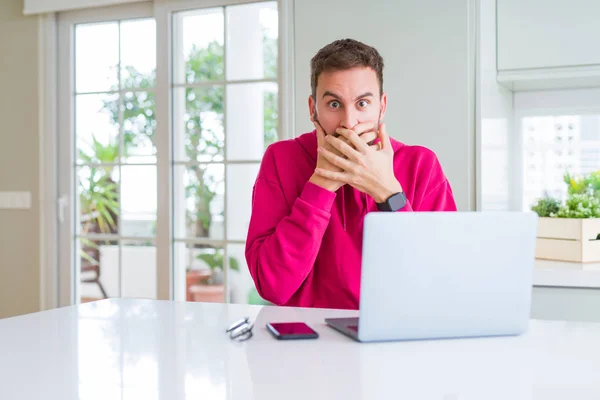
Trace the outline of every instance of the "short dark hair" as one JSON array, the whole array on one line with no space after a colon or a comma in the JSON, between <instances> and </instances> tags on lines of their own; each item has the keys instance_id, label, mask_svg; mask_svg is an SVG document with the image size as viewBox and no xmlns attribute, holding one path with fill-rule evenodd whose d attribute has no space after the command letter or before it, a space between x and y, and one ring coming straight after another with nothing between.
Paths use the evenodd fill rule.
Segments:
<instances>
[{"instance_id":1,"label":"short dark hair","mask_svg":"<svg viewBox=\"0 0 600 400\"><path fill-rule=\"evenodd\" d=\"M383 92L383 74L384 62L382 57L376 49L361 42L348 38L335 41L320 49L311 60L311 87L313 99L316 99L316 90L318 78L321 73L325 71L333 71L346 70L357 67L368 67L373 69L376 73L379 84L380 96Z\"/></svg>"}]
</instances>

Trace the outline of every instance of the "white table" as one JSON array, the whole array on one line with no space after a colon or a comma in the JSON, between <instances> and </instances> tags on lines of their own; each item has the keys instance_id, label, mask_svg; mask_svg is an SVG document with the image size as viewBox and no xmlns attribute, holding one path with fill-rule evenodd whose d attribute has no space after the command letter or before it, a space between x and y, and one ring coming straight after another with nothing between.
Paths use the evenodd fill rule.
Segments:
<instances>
[{"instance_id":1,"label":"white table","mask_svg":"<svg viewBox=\"0 0 600 400\"><path fill-rule=\"evenodd\" d=\"M480 399L572 399L583 400L600 398L600 324L532 321L528 334L518 337L359 344L326 327L323 322L324 317L354 316L355 312L326 310L152 301L148 300L113 299L13 318L0 320L0 400L61 399L275 399L442 399L447 400ZM275 341L264 328L266 321L305 321L320 333L320 339L306 341ZM256 321L255 336L245 343L232 342L224 332L225 326L244 315Z\"/></svg>"}]
</instances>

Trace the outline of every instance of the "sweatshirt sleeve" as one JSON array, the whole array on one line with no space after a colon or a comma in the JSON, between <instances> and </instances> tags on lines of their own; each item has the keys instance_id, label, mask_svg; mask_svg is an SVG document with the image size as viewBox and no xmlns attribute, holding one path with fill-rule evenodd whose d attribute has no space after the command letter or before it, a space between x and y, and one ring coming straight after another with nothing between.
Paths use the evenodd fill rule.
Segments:
<instances>
[{"instance_id":1,"label":"sweatshirt sleeve","mask_svg":"<svg viewBox=\"0 0 600 400\"><path fill-rule=\"evenodd\" d=\"M419 211L457 211L457 207L453 195L450 185L447 179L440 184L428 193L422 200Z\"/></svg>"},{"instance_id":2,"label":"sweatshirt sleeve","mask_svg":"<svg viewBox=\"0 0 600 400\"><path fill-rule=\"evenodd\" d=\"M248 266L258 292L263 298L277 305L286 304L311 272L321 245L322 239L331 218L331 210L336 194L307 181L300 196L289 206L276 174L270 173L275 170L276 166L272 155L265 154L259 175L254 187L252 199L252 211L245 253Z\"/></svg>"},{"instance_id":3,"label":"sweatshirt sleeve","mask_svg":"<svg viewBox=\"0 0 600 400\"><path fill-rule=\"evenodd\" d=\"M396 167L396 174L402 184L409 188L407 195L408 204L401 211L409 212L414 211L421 212L444 211L458 211L450 184L436 155L430 150L426 148L418 146L410 146L410 152L406 157L398 160Z\"/></svg>"}]
</instances>

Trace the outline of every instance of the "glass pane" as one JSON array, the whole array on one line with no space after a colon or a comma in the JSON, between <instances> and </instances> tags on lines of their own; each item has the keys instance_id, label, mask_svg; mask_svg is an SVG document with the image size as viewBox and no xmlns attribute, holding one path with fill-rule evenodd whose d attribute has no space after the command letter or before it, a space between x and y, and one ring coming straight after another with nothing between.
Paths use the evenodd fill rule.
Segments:
<instances>
[{"instance_id":1,"label":"glass pane","mask_svg":"<svg viewBox=\"0 0 600 400\"><path fill-rule=\"evenodd\" d=\"M157 170L156 166L127 166L121 166L121 234L126 237L135 236L151 237L156 235L157 197Z\"/></svg>"},{"instance_id":2,"label":"glass pane","mask_svg":"<svg viewBox=\"0 0 600 400\"><path fill-rule=\"evenodd\" d=\"M210 245L190 244L183 246L177 244L174 246L175 252L175 268L185 272L186 281L185 284L185 295L187 301L212 302L225 302L225 290L223 264L224 250Z\"/></svg>"},{"instance_id":3,"label":"glass pane","mask_svg":"<svg viewBox=\"0 0 600 400\"><path fill-rule=\"evenodd\" d=\"M119 172L118 167L114 166L106 167L99 167L85 166L77 169L76 183L78 196L78 213L79 217L78 226L79 229L78 234L84 235L92 233L105 234L118 234L119 204Z\"/></svg>"},{"instance_id":4,"label":"glass pane","mask_svg":"<svg viewBox=\"0 0 600 400\"><path fill-rule=\"evenodd\" d=\"M174 144L175 148L174 157L176 161L218 162L223 160L224 135L223 122L223 86L213 86L205 88L179 88L174 91Z\"/></svg>"},{"instance_id":5,"label":"glass pane","mask_svg":"<svg viewBox=\"0 0 600 400\"><path fill-rule=\"evenodd\" d=\"M586 180L581 176L597 171L600 167L600 116L596 114L579 115L537 116L524 117L521 125L523 141L523 206L525 210L529 210L530 206L542 197L553 197L564 201L570 192L576 193L585 190L586 185L590 183L590 176ZM572 184L567 184L565 175L567 172L574 180Z\"/></svg>"},{"instance_id":6,"label":"glass pane","mask_svg":"<svg viewBox=\"0 0 600 400\"><path fill-rule=\"evenodd\" d=\"M89 95L77 95L75 99L75 127L77 158L78 163L116 163L118 160L119 148L118 136L119 132L119 100L118 95L109 94Z\"/></svg>"},{"instance_id":7,"label":"glass pane","mask_svg":"<svg viewBox=\"0 0 600 400\"><path fill-rule=\"evenodd\" d=\"M245 245L240 244L228 245L229 268L227 280L231 303L268 305L270 303L261 298L256 289L253 281L248 269L245 257Z\"/></svg>"},{"instance_id":8,"label":"glass pane","mask_svg":"<svg viewBox=\"0 0 600 400\"><path fill-rule=\"evenodd\" d=\"M252 190L257 176L260 164L233 164L227 166L227 230L228 240L246 240L251 213Z\"/></svg>"},{"instance_id":9,"label":"glass pane","mask_svg":"<svg viewBox=\"0 0 600 400\"><path fill-rule=\"evenodd\" d=\"M266 147L276 141L278 136L277 131L278 119L277 84L271 83L252 83L248 84L231 84L227 86L227 160L261 160Z\"/></svg>"},{"instance_id":10,"label":"glass pane","mask_svg":"<svg viewBox=\"0 0 600 400\"><path fill-rule=\"evenodd\" d=\"M156 247L154 241L123 241L121 249L122 265L122 293L120 297L156 299L157 294Z\"/></svg>"},{"instance_id":11,"label":"glass pane","mask_svg":"<svg viewBox=\"0 0 600 400\"><path fill-rule=\"evenodd\" d=\"M194 10L174 14L174 73L173 79L175 83L190 83L204 81L222 81L224 77L223 71L224 67L223 59L224 49L224 17L222 8L212 9Z\"/></svg>"},{"instance_id":12,"label":"glass pane","mask_svg":"<svg viewBox=\"0 0 600 400\"><path fill-rule=\"evenodd\" d=\"M131 20L122 22L120 27L121 41L120 45L121 55L121 84L124 89L136 88L149 88L155 86L156 52L156 28L154 19L141 19L137 20Z\"/></svg>"},{"instance_id":13,"label":"glass pane","mask_svg":"<svg viewBox=\"0 0 600 400\"><path fill-rule=\"evenodd\" d=\"M119 29L117 21L108 23L77 25L75 29L75 72L76 92L94 92L114 90L118 89L119 38Z\"/></svg>"},{"instance_id":14,"label":"glass pane","mask_svg":"<svg viewBox=\"0 0 600 400\"><path fill-rule=\"evenodd\" d=\"M77 265L80 270L80 282L79 293L81 302L95 301L110 297L117 297L120 295L118 278L119 274L119 248L117 240L92 240L88 238L82 237L76 240L76 246L79 250L79 261Z\"/></svg>"},{"instance_id":15,"label":"glass pane","mask_svg":"<svg viewBox=\"0 0 600 400\"><path fill-rule=\"evenodd\" d=\"M175 171L173 191L174 191L174 202L173 206L175 219L174 234L177 238L224 239L224 166L220 164L212 164L210 165L184 166L176 166Z\"/></svg>"},{"instance_id":16,"label":"glass pane","mask_svg":"<svg viewBox=\"0 0 600 400\"><path fill-rule=\"evenodd\" d=\"M123 132L124 136L123 149L125 162L136 163L156 163L155 128L156 128L155 109L155 92L128 92L124 94L122 107L123 115Z\"/></svg>"},{"instance_id":17,"label":"glass pane","mask_svg":"<svg viewBox=\"0 0 600 400\"><path fill-rule=\"evenodd\" d=\"M260 2L262 3L249 4L227 7L226 11L227 17L227 80L270 79L277 79L277 63L278 53L277 49L278 33L278 14L276 2Z\"/></svg>"}]
</instances>

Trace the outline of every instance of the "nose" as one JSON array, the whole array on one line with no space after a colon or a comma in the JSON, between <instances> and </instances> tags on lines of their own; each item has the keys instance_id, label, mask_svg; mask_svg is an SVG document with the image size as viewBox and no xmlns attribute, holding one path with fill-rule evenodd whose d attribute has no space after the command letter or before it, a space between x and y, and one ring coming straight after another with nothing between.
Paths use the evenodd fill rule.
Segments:
<instances>
[{"instance_id":1,"label":"nose","mask_svg":"<svg viewBox=\"0 0 600 400\"><path fill-rule=\"evenodd\" d=\"M352 108L346 108L343 112L342 118L340 121L340 126L347 129L351 129L356 125L359 123L358 118L357 111Z\"/></svg>"}]
</instances>

